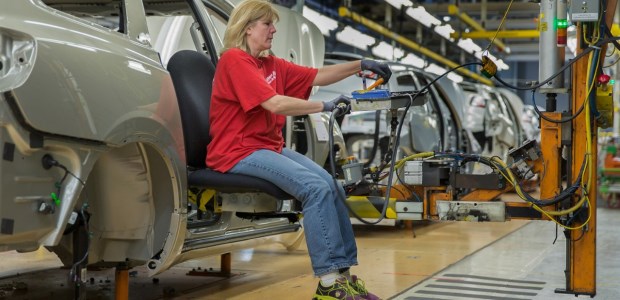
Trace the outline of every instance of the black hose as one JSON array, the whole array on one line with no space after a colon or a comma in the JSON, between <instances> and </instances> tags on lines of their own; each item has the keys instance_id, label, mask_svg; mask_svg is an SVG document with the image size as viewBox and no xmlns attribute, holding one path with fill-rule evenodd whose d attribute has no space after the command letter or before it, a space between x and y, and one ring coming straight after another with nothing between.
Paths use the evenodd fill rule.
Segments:
<instances>
[{"instance_id":1,"label":"black hose","mask_svg":"<svg viewBox=\"0 0 620 300\"><path fill-rule=\"evenodd\" d=\"M499 77L497 72L493 77L504 86L517 90L534 90L541 87L558 76L578 60L587 54L595 49L598 49L605 44L610 43L618 44L617 40L620 40L620 37L611 37L602 40L590 46L576 56L572 59L558 71L542 82L538 83L538 84L526 87L521 87L512 85L506 82ZM610 36L611 32L608 33Z\"/></svg>"},{"instance_id":2,"label":"black hose","mask_svg":"<svg viewBox=\"0 0 620 300\"><path fill-rule=\"evenodd\" d=\"M329 158L330 168L333 180L336 187L337 187L341 184L337 180L335 164L334 151L334 137L333 133L334 129L335 118L342 114L347 110L342 111L340 107L336 107L336 109L332 113L330 117L328 128L329 134L328 132ZM338 198L345 206L351 214L357 219L364 224L371 225L377 224L384 219L385 214L383 212L379 219L375 222L371 222L367 221L362 218L347 204L346 199L346 195L340 192L342 190L337 188Z\"/></svg>"},{"instance_id":3,"label":"black hose","mask_svg":"<svg viewBox=\"0 0 620 300\"><path fill-rule=\"evenodd\" d=\"M436 77L428 83L420 90L413 95L409 95L410 99L409 103L406 106L403 114L403 118L398 127L395 141L392 148L392 155L395 156L399 147L400 137L405 117L414 100L419 96L424 94L434 83L448 74L460 68L475 65L483 65L479 62L472 63L467 63L453 68ZM346 202L346 195L341 193L338 188L339 198L345 205L351 214L357 219L364 224L372 225L377 224L385 218L389 202L393 178L396 159L394 156L391 160L386 191L385 199L381 214L377 221L373 222L370 222L363 219L352 210ZM338 186L339 184L336 177L336 173L333 144L334 144L333 130L336 117L347 112L347 109L341 110L341 107L337 107L331 114L328 127L328 136L330 168L334 182Z\"/></svg>"},{"instance_id":4,"label":"black hose","mask_svg":"<svg viewBox=\"0 0 620 300\"><path fill-rule=\"evenodd\" d=\"M609 28L605 23L604 30L605 28L605 35L606 33L609 37L610 38L616 38L618 37L614 37ZM620 43L615 39L613 40L611 40L611 42L615 47L616 49L620 51Z\"/></svg>"}]
</instances>

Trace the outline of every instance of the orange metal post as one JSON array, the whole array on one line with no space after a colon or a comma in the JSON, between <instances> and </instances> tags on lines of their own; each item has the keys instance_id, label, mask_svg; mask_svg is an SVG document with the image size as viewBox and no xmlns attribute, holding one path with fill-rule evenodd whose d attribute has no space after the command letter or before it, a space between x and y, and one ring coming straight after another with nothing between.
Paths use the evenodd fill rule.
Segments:
<instances>
[{"instance_id":1,"label":"orange metal post","mask_svg":"<svg viewBox=\"0 0 620 300\"><path fill-rule=\"evenodd\" d=\"M231 277L236 275L232 273L232 266L231 257L232 259L231 253L225 253L220 256L220 271L212 271L207 269L201 270L199 267L198 270L193 269L185 275L192 276L208 276L227 277Z\"/></svg>"},{"instance_id":2,"label":"orange metal post","mask_svg":"<svg viewBox=\"0 0 620 300\"><path fill-rule=\"evenodd\" d=\"M548 121L542 118L541 119L541 141L545 141L541 143L542 160L542 167L540 183L540 199L545 199L554 197L560 192L561 182L561 124ZM543 115L552 120L561 120L561 114L556 112L544 112ZM546 209L553 209L553 207L547 207Z\"/></svg>"},{"instance_id":3,"label":"orange metal post","mask_svg":"<svg viewBox=\"0 0 620 300\"><path fill-rule=\"evenodd\" d=\"M590 178L590 184L588 192L590 199L595 200L590 202L592 212L592 216L588 226L584 227L585 231L579 230L570 231L570 238L567 249L568 262L567 271L566 293L585 294L595 295L596 291L596 278L595 274L596 264L596 193L597 181L595 175L594 178ZM571 169L575 177L579 173L581 165L586 156L586 117L584 112L573 120L572 147L572 164ZM572 72L573 92L572 96L573 114L587 99L587 89L586 85L587 77L587 59L582 59L574 64ZM592 125L592 153L593 159L596 163L597 158L596 143L596 127ZM581 224L573 224L574 227Z\"/></svg>"},{"instance_id":4,"label":"orange metal post","mask_svg":"<svg viewBox=\"0 0 620 300\"><path fill-rule=\"evenodd\" d=\"M446 187L425 187L424 190L424 203L425 201L424 216L422 216L426 219L438 219L438 215L436 203L437 200L452 200L453 197L451 192L446 189Z\"/></svg>"},{"instance_id":5,"label":"orange metal post","mask_svg":"<svg viewBox=\"0 0 620 300\"><path fill-rule=\"evenodd\" d=\"M115 300L128 300L129 290L129 268L124 265L118 265L115 270Z\"/></svg>"},{"instance_id":6,"label":"orange metal post","mask_svg":"<svg viewBox=\"0 0 620 300\"><path fill-rule=\"evenodd\" d=\"M221 272L222 274L230 276L231 274L232 269L231 256L232 258L231 253L225 253L220 256L221 265Z\"/></svg>"},{"instance_id":7,"label":"orange metal post","mask_svg":"<svg viewBox=\"0 0 620 300\"><path fill-rule=\"evenodd\" d=\"M590 166L594 170L588 189L589 202L592 215L589 224L585 227L585 231L579 230L570 231L570 238L567 251L568 259L567 282L566 293L596 295L596 225L597 221L596 214L597 186L596 168L597 160L597 130L596 123L594 119L592 123L591 154L594 164ZM585 114L580 114L573 122L574 129L572 135L573 146L572 151L572 174L578 175L582 161L586 158L587 153L586 130L586 123ZM573 114L587 99L587 59L582 59L573 65L572 74L573 92L572 96ZM605 21L611 27L617 3L617 0L611 0L607 2ZM578 44L580 44L582 33L578 29ZM601 53L605 53L606 47L603 47ZM600 60L605 59L602 54ZM573 224L577 226L581 224Z\"/></svg>"}]
</instances>

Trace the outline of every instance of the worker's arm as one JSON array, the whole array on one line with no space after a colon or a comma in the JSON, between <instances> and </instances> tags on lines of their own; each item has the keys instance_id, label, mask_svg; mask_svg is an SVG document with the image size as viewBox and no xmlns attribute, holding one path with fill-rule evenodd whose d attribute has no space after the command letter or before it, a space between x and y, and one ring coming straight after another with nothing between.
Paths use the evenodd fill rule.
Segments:
<instances>
[{"instance_id":1,"label":"worker's arm","mask_svg":"<svg viewBox=\"0 0 620 300\"><path fill-rule=\"evenodd\" d=\"M360 60L327 66L320 68L313 82L313 86L322 86L331 84L339 81L362 70L368 70L373 72L383 79L387 83L392 73L389 67L386 63L372 60Z\"/></svg>"},{"instance_id":2,"label":"worker's arm","mask_svg":"<svg viewBox=\"0 0 620 300\"><path fill-rule=\"evenodd\" d=\"M361 65L359 60L354 61L332 65L325 66L319 69L317 74L312 84L314 86L323 86L332 84L339 81L360 71L361 71Z\"/></svg>"},{"instance_id":3,"label":"worker's arm","mask_svg":"<svg viewBox=\"0 0 620 300\"><path fill-rule=\"evenodd\" d=\"M309 101L297 98L280 95L276 95L261 103L261 106L265 109L277 114L283 115L292 116L304 115L323 111L324 107L323 102Z\"/></svg>"},{"instance_id":4,"label":"worker's arm","mask_svg":"<svg viewBox=\"0 0 620 300\"><path fill-rule=\"evenodd\" d=\"M291 116L303 115L325 111L333 111L340 108L339 114L348 113L350 109L350 103L351 99L347 96L341 95L330 101L323 102L311 101L280 95L276 95L261 103L261 106L265 109L277 114Z\"/></svg>"}]
</instances>

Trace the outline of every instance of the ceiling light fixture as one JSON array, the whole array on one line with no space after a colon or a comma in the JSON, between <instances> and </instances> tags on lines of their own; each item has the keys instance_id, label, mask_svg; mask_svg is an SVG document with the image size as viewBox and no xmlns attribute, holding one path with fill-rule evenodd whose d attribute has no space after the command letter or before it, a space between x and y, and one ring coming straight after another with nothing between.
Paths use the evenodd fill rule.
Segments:
<instances>
[{"instance_id":1,"label":"ceiling light fixture","mask_svg":"<svg viewBox=\"0 0 620 300\"><path fill-rule=\"evenodd\" d=\"M387 60L397 60L395 59L401 57L404 55L404 51L400 49L396 48L395 48L391 45L387 43L382 41L376 46L372 48L371 52L375 55L379 57L383 58Z\"/></svg>"},{"instance_id":2,"label":"ceiling light fixture","mask_svg":"<svg viewBox=\"0 0 620 300\"><path fill-rule=\"evenodd\" d=\"M411 7L406 10L406 13L411 17L424 25L429 28L434 25L440 25L441 21L436 18L426 11L424 7L420 6L419 6L415 8L411 8Z\"/></svg>"},{"instance_id":3,"label":"ceiling light fixture","mask_svg":"<svg viewBox=\"0 0 620 300\"><path fill-rule=\"evenodd\" d=\"M434 31L441 36L449 40L450 41L455 41L450 36L451 33L455 32L451 25L447 24L446 25L436 26L434 27Z\"/></svg>"},{"instance_id":4,"label":"ceiling light fixture","mask_svg":"<svg viewBox=\"0 0 620 300\"><path fill-rule=\"evenodd\" d=\"M374 38L359 31L355 29L350 26L346 26L344 29L336 34L336 39L341 42L357 48L362 50L367 51L368 46L375 43L375 39Z\"/></svg>"},{"instance_id":5,"label":"ceiling light fixture","mask_svg":"<svg viewBox=\"0 0 620 300\"><path fill-rule=\"evenodd\" d=\"M460 39L457 44L460 47L467 52L471 54L482 51L482 48L473 42L473 40L468 38L469 39Z\"/></svg>"},{"instance_id":6,"label":"ceiling light fixture","mask_svg":"<svg viewBox=\"0 0 620 300\"><path fill-rule=\"evenodd\" d=\"M406 64L419 68L423 68L425 64L425 62L423 59L416 55L412 53L410 53L402 59L401 60L400 62Z\"/></svg>"},{"instance_id":7,"label":"ceiling light fixture","mask_svg":"<svg viewBox=\"0 0 620 300\"><path fill-rule=\"evenodd\" d=\"M312 20L315 25L319 28L323 35L329 36L330 32L338 27L338 22L335 20L319 13L311 9L304 5L303 12L303 16L309 20Z\"/></svg>"},{"instance_id":8,"label":"ceiling light fixture","mask_svg":"<svg viewBox=\"0 0 620 300\"><path fill-rule=\"evenodd\" d=\"M448 71L447 70L447 69L441 67L436 64L432 63L430 65L423 69L426 71L437 75L441 75Z\"/></svg>"},{"instance_id":9,"label":"ceiling light fixture","mask_svg":"<svg viewBox=\"0 0 620 300\"><path fill-rule=\"evenodd\" d=\"M393 6L398 9L399 9L403 6L410 7L414 4L411 1L407 0L386 0L387 3Z\"/></svg>"}]
</instances>

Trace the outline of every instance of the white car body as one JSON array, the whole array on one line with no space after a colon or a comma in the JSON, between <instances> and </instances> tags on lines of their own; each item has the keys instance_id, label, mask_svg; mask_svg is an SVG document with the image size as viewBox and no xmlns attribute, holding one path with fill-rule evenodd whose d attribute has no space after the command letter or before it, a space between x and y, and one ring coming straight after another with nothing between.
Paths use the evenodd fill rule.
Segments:
<instances>
[{"instance_id":1,"label":"white car body","mask_svg":"<svg viewBox=\"0 0 620 300\"><path fill-rule=\"evenodd\" d=\"M130 266L146 264L152 276L180 262L202 256L219 254L268 242L279 242L290 248L296 247L304 237L300 224L278 217L253 220L237 216L235 210L207 211L213 219L199 220L196 216L196 205L190 205L183 131L175 90L165 62L173 53L183 48L205 53L215 62L226 22L233 5L226 0L143 0L22 0L3 3L0 13L0 112L0 140L4 149L0 167L0 251L33 251L43 246L56 253L66 266L76 264L76 256L87 257L85 264L104 267L115 266L120 263ZM324 42L319 29L297 12L278 7L281 19L273 52L297 63L318 67L322 65ZM323 165L328 155L326 127L328 117L324 113L289 119L286 132L287 145ZM277 210L291 210L293 205L285 201L274 203ZM242 211L254 211L258 202L237 206ZM74 234L87 231L85 244L79 244Z\"/></svg>"}]
</instances>

